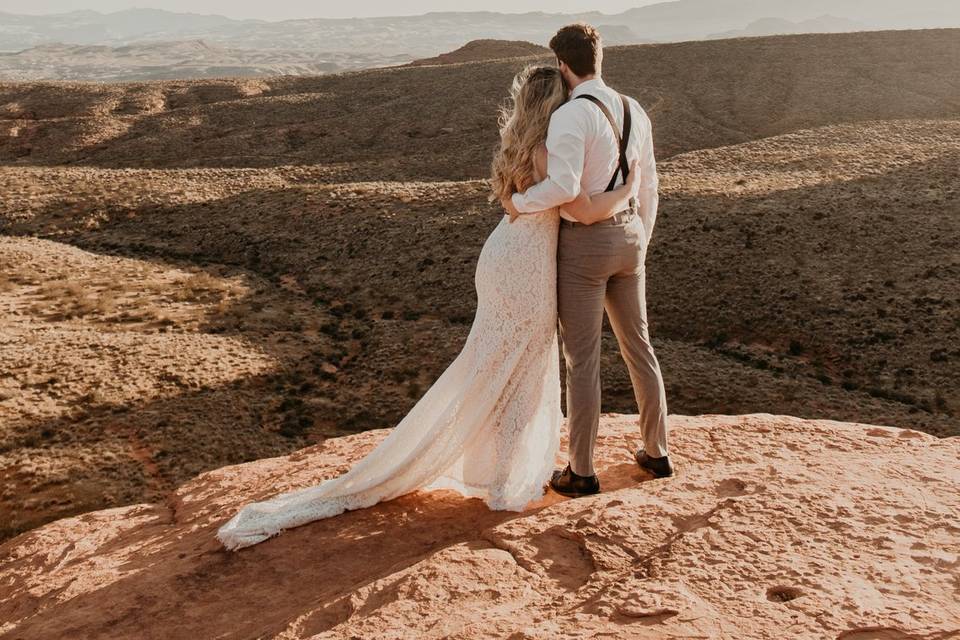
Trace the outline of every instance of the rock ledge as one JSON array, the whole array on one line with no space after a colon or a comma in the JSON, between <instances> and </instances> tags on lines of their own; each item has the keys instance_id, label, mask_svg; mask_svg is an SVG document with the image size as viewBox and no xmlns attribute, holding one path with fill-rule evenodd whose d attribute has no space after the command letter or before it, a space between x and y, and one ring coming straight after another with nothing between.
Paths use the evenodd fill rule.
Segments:
<instances>
[{"instance_id":1,"label":"rock ledge","mask_svg":"<svg viewBox=\"0 0 960 640\"><path fill-rule=\"evenodd\" d=\"M214 530L244 503L341 473L386 435L386 429L335 439L285 457L258 461L203 474L174 492L166 505L142 504L70 517L21 535L0 546L0 638L442 638L734 637L739 638L949 638L960 632L960 438L939 439L915 431L766 415L670 417L678 477L655 482L641 475L629 457L638 439L632 416L604 415L597 455L604 493L576 501L549 496L523 513L490 512L482 503L445 492L421 493L305 526L238 553L225 552L214 539Z\"/></svg>"}]
</instances>

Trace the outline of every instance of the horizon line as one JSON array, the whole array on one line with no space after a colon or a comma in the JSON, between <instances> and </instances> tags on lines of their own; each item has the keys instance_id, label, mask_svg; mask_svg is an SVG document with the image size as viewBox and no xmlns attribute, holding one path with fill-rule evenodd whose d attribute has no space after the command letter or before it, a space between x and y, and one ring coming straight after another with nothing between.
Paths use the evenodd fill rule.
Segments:
<instances>
[{"instance_id":1,"label":"horizon line","mask_svg":"<svg viewBox=\"0 0 960 640\"><path fill-rule=\"evenodd\" d=\"M277 23L306 20L344 21L424 17L434 15L471 15L480 14L522 16L532 15L565 16L596 15L604 17L615 17L634 10L660 5L679 3L683 0L664 0L642 5L614 13L605 13L597 10L576 12L522 11L517 12L505 11L477 10L447 11L430 11L412 14L388 14L372 16L337 17L307 17L274 19L254 18L237 18L218 13L201 13L186 11L176 11L146 6L135 6L114 11L100 11L93 9L78 9L62 12L34 13L22 13L0 10L0 14L20 17L45 18L87 13L102 16L108 16L139 11L164 13L172 15L221 18L237 22Z\"/></svg>"}]
</instances>

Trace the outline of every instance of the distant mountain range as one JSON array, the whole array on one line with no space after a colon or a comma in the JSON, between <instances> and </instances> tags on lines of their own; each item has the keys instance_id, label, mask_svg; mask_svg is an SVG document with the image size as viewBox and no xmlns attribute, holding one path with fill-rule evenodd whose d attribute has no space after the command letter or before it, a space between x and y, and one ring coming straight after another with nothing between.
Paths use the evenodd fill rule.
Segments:
<instances>
[{"instance_id":1,"label":"distant mountain range","mask_svg":"<svg viewBox=\"0 0 960 640\"><path fill-rule=\"evenodd\" d=\"M795 22L780 18L764 18L750 23L744 28L711 35L709 39L716 39L773 35L831 33L842 33L871 30L864 23L846 18L839 18L828 14L814 19Z\"/></svg>"},{"instance_id":2,"label":"distant mountain range","mask_svg":"<svg viewBox=\"0 0 960 640\"><path fill-rule=\"evenodd\" d=\"M386 56L373 53L326 53L306 51L235 49L209 44L201 40L181 40L137 43L123 46L51 44L41 45L17 53L0 53L0 78L17 81L58 80L76 80L111 82L228 77L254 77L288 75L319 75L344 71L401 64L409 59L405 56Z\"/></svg>"},{"instance_id":3,"label":"distant mountain range","mask_svg":"<svg viewBox=\"0 0 960 640\"><path fill-rule=\"evenodd\" d=\"M345 19L308 19L277 21L237 20L221 16L174 13L155 9L134 9L107 14L83 10L54 15L34 16L0 13L0 51L15 52L52 44L117 47L154 42L201 40L210 46L235 51L281 51L287 59L297 59L291 52L310 52L306 59L295 64L329 64L333 70L379 65L386 59L406 62L455 50L470 41L480 39L521 40L543 45L560 25L579 20L598 24L608 44L629 44L807 32L960 27L960 2L940 0L810 0L799 3L794 0L679 0L636 8L614 15L595 12L576 14L465 12L441 12L415 16ZM43 57L50 52L30 53L31 57ZM1 77L15 77L0 69Z\"/></svg>"}]
</instances>

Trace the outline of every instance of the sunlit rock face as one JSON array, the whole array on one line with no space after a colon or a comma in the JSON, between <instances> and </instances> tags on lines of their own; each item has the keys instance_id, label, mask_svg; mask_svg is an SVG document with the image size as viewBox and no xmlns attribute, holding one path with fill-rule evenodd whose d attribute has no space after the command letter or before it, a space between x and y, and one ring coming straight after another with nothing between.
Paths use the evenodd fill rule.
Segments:
<instances>
[{"instance_id":1,"label":"sunlit rock face","mask_svg":"<svg viewBox=\"0 0 960 640\"><path fill-rule=\"evenodd\" d=\"M957 630L956 566L960 552L960 438L939 439L912 430L756 414L747 416L671 417L675 478L656 481L640 472L630 455L639 442L635 416L605 415L602 420L597 455L602 494L570 501L551 493L522 512L491 512L479 501L448 492L416 492L387 503L301 526L241 552L224 551L215 538L216 529L243 504L342 473L387 434L386 429L335 439L290 455L207 472L179 488L164 502L101 511L54 522L0 546L0 632L11 638L79 636L340 638L363 637L483 638L628 637L791 637L802 638L937 637Z\"/></svg>"}]
</instances>

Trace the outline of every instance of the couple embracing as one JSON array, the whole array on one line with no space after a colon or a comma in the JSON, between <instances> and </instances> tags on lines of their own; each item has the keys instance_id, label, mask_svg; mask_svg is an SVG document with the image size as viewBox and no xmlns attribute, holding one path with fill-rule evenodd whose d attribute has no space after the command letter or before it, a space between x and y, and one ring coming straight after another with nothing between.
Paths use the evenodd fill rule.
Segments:
<instances>
[{"instance_id":1,"label":"couple embracing","mask_svg":"<svg viewBox=\"0 0 960 640\"><path fill-rule=\"evenodd\" d=\"M645 256L658 210L657 178L650 120L637 102L614 91L601 79L602 49L599 33L587 24L564 26L550 42L559 66L528 67L514 78L510 101L501 114L501 142L493 162L492 187L507 212L483 245L476 271L477 312L463 350L388 436L344 475L246 506L218 530L218 538L229 550L254 545L286 529L421 490L448 489L483 499L491 509L521 511L549 489L574 498L601 491L592 461L601 408L600 365L602 323L605 309L631 377L639 409L642 446L634 456L639 467L659 478L673 475L667 447L667 406L660 368L649 339L645 299ZM554 470L561 428L558 321L565 359L569 462L563 470Z\"/></svg>"}]
</instances>

